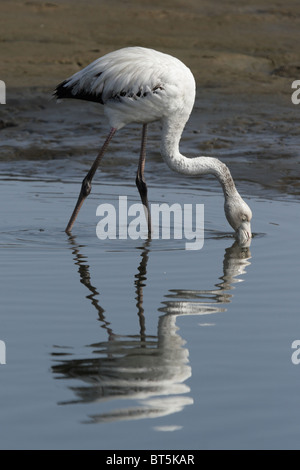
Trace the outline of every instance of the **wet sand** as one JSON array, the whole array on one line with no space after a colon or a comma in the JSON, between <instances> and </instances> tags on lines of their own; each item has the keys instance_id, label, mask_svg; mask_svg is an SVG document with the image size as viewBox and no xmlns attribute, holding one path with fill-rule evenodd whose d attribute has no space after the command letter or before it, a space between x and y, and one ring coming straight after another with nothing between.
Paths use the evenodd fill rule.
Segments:
<instances>
[{"instance_id":1,"label":"wet sand","mask_svg":"<svg viewBox=\"0 0 300 470\"><path fill-rule=\"evenodd\" d=\"M139 45L158 49L177 56L193 70L199 87L210 87L229 92L266 93L289 93L290 81L300 75L299 49L300 37L300 4L295 0L280 1L275 3L271 0L255 1L212 1L207 0L169 1L134 1L105 0L74 1L66 0L54 2L3 0L1 4L0 26L1 56L2 68L1 79L5 80L9 89L13 87L39 86L53 88L56 82L72 74L96 58L112 50L126 46Z\"/></svg>"},{"instance_id":2,"label":"wet sand","mask_svg":"<svg viewBox=\"0 0 300 470\"><path fill-rule=\"evenodd\" d=\"M130 1L60 1L54 2L2 0L0 8L0 32L2 69L0 78L7 83L7 104L0 107L0 141L1 173L11 176L22 173L31 176L38 172L38 162L48 162L46 172L50 171L49 162L56 159L68 159L64 173L53 164L53 171L60 179L83 174L73 170L70 157L77 158L75 166L83 164L85 168L94 156L107 130L107 123L102 117L102 107L91 103L65 101L59 105L51 101L51 94L57 84L96 58L110 51L124 46L139 45L155 48L174 55L183 60L193 70L197 83L197 101L182 140L183 151L192 156L203 154L220 157L229 165L235 178L242 181L246 192L253 195L263 188L271 193L300 195L298 158L299 114L300 108L291 103L291 82L300 78L300 63L298 47L300 40L300 4L295 1L275 2L205 1L146 2ZM140 129L125 129L127 147L132 144L132 156L125 152L119 140L111 150L114 159L103 160L103 170L110 171L122 161L123 167L128 163L130 178L135 165ZM155 172L154 164L161 161L158 151L159 132L154 124L149 148L148 173Z\"/></svg>"}]
</instances>

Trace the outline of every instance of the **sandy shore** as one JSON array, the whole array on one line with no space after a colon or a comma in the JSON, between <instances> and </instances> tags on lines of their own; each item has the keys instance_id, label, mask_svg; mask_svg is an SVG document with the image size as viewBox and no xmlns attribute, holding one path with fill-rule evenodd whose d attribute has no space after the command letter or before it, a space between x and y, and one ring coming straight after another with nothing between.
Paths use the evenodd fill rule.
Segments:
<instances>
[{"instance_id":1,"label":"sandy shore","mask_svg":"<svg viewBox=\"0 0 300 470\"><path fill-rule=\"evenodd\" d=\"M8 90L17 87L38 86L52 89L59 81L72 74L98 57L112 50L126 46L137 45L155 48L174 55L183 60L192 70L199 86L214 88L226 92L245 93L290 93L291 81L300 78L299 46L300 42L300 3L296 0L275 1L271 0L256 1L226 0L171 0L164 1L116 0L75 0L62 0L50 2L38 1L2 0L0 7L1 79L5 81Z\"/></svg>"},{"instance_id":2,"label":"sandy shore","mask_svg":"<svg viewBox=\"0 0 300 470\"><path fill-rule=\"evenodd\" d=\"M53 2L35 1L2 0L0 4L1 78L7 84L7 104L0 107L0 152L1 174L10 175L23 174L33 176L39 169L37 162L48 162L40 171L41 175L50 172L56 177L81 175L83 170L72 169L71 162L78 161L86 170L85 156L92 161L107 130L107 121L101 118L102 107L96 104L66 100L58 106L51 98L53 90L58 83L103 54L121 47L139 45L155 48L174 55L184 61L194 73L197 83L198 96L195 107L183 137L183 145L188 145L187 152L192 156L203 154L219 157L228 164L235 178L243 183L246 193L257 194L264 185L264 192L299 195L300 175L298 144L300 107L291 103L292 82L300 78L300 2L296 0L275 1L201 0L144 1L132 0L62 0ZM108 158L103 163L103 170L118 172L132 152L124 153L121 147L112 160ZM157 150L160 134L151 125L152 140L149 144L149 160L162 160ZM136 167L136 150L139 144L139 130L130 136L134 141L131 166ZM67 162L64 171L58 169L56 163L51 170L48 163L65 157ZM152 172L149 163L146 171Z\"/></svg>"}]
</instances>

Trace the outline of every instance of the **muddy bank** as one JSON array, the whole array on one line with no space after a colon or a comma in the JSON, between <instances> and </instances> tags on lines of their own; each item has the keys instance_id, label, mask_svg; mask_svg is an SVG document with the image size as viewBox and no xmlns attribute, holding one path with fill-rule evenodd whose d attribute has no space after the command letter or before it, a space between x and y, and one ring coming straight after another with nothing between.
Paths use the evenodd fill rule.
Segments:
<instances>
[{"instance_id":1,"label":"muddy bank","mask_svg":"<svg viewBox=\"0 0 300 470\"><path fill-rule=\"evenodd\" d=\"M0 7L1 77L7 84L7 104L0 107L0 171L3 177L22 176L60 179L81 178L94 157L107 131L107 123L102 117L102 107L93 103L65 101L58 105L51 100L51 94L57 83L80 69L99 56L120 47L138 45L155 48L174 55L181 59L193 70L197 83L197 98L195 107L182 139L182 152L192 156L201 154L219 157L229 165L234 177L243 184L246 194L260 194L300 196L300 170L298 146L300 130L299 120L300 106L291 104L292 81L300 78L300 62L298 49L300 42L300 3L292 0L275 3L271 0L257 1L163 1L77 1L63 0L54 2L2 0ZM122 165L124 178L131 181L136 166L140 135L139 126L132 126L123 130L110 149L110 157L103 161L103 173L113 178ZM159 126L151 125L147 168L148 178L153 181L162 176L159 150ZM182 184L182 179L169 171L167 181ZM188 184L194 184L190 178Z\"/></svg>"},{"instance_id":2,"label":"muddy bank","mask_svg":"<svg viewBox=\"0 0 300 470\"><path fill-rule=\"evenodd\" d=\"M295 0L275 3L271 0L260 1L218 0L212 2L208 0L145 1L131 0L76 1L64 0L50 2L34 1L2 0L0 8L1 79L6 81L8 88L31 86L53 87L55 83L75 72L96 58L114 49L126 46L137 45L155 48L176 55L190 67L195 75L198 86L211 87L230 92L265 93L288 93L291 79L300 74L299 44L300 40L300 4Z\"/></svg>"},{"instance_id":3,"label":"muddy bank","mask_svg":"<svg viewBox=\"0 0 300 470\"><path fill-rule=\"evenodd\" d=\"M182 136L181 149L184 154L191 157L202 155L218 157L228 165L243 192L250 195L260 195L265 197L300 196L300 177L299 142L300 126L298 117L300 110L294 106L283 95L274 103L271 95L265 95L262 106L258 106L257 101L247 96L240 100L232 99L232 95L228 95L209 90L199 92L193 112ZM58 104L49 98L48 94L39 89L32 89L24 96L22 90L15 94L13 104L6 107L2 115L0 135L0 177L19 178L36 178L43 180L81 181L96 155L108 131L108 127L101 105L79 101L66 100ZM101 165L101 180L107 178L111 181L118 180L122 173L122 180L133 184L139 152L141 129L139 125L131 125L121 130L115 137ZM174 185L196 185L194 178L185 178L167 169L160 155L160 123L154 123L149 126L148 151L146 172L149 184L162 183ZM196 187L219 188L213 177L202 178Z\"/></svg>"}]
</instances>

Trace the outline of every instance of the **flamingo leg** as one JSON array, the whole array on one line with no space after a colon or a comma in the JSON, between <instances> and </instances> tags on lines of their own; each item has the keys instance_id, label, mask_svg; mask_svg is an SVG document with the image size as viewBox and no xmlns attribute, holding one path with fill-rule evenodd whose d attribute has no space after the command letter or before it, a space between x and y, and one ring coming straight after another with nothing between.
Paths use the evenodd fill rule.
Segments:
<instances>
[{"instance_id":1,"label":"flamingo leg","mask_svg":"<svg viewBox=\"0 0 300 470\"><path fill-rule=\"evenodd\" d=\"M116 129L112 128L102 147L90 169L85 178L83 179L80 193L75 207L68 224L65 231L69 234L70 233L83 203L91 191L92 186L91 183L96 171L100 164L102 158L110 142L116 131Z\"/></svg>"},{"instance_id":2,"label":"flamingo leg","mask_svg":"<svg viewBox=\"0 0 300 470\"><path fill-rule=\"evenodd\" d=\"M144 172L146 156L146 152L147 130L147 124L143 124L142 138L141 145L140 155L137 173L136 178L136 185L138 189L141 199L143 206L144 204L145 214L147 219L148 229L148 238L151 239L151 217L147 195L147 187L144 176Z\"/></svg>"}]
</instances>

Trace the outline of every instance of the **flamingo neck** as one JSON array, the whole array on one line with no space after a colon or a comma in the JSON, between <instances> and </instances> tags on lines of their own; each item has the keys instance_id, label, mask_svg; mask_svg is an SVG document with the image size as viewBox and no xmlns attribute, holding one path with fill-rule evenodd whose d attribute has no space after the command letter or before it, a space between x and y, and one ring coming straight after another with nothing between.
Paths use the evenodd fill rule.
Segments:
<instances>
[{"instance_id":1,"label":"flamingo neck","mask_svg":"<svg viewBox=\"0 0 300 470\"><path fill-rule=\"evenodd\" d=\"M171 169L183 174L195 176L210 174L214 175L217 178L221 185L226 199L231 196L235 196L238 194L232 176L227 166L219 160L215 158L202 156L193 158L186 157L180 153L179 148L180 140L185 123L175 118L171 120L170 119L163 121L162 137L161 144L161 153L166 163Z\"/></svg>"}]
</instances>

